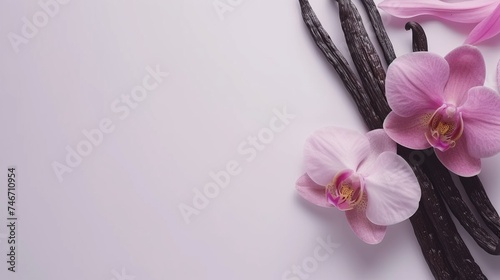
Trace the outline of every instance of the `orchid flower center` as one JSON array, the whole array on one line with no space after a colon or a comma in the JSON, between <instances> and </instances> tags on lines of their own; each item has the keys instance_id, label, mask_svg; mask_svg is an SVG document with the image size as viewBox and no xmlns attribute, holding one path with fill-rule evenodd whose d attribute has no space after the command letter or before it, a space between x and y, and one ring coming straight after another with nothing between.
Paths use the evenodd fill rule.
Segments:
<instances>
[{"instance_id":1,"label":"orchid flower center","mask_svg":"<svg viewBox=\"0 0 500 280\"><path fill-rule=\"evenodd\" d=\"M425 135L428 142L435 148L443 152L456 146L456 141L463 135L464 125L462 115L454 105L445 104L435 111L429 119L427 125L428 125L428 129Z\"/></svg>"},{"instance_id":2,"label":"orchid flower center","mask_svg":"<svg viewBox=\"0 0 500 280\"><path fill-rule=\"evenodd\" d=\"M343 211L351 210L362 201L365 187L363 178L355 173L351 170L346 170L338 173L334 178L331 183L326 186L326 194L329 202L340 210Z\"/></svg>"}]
</instances>

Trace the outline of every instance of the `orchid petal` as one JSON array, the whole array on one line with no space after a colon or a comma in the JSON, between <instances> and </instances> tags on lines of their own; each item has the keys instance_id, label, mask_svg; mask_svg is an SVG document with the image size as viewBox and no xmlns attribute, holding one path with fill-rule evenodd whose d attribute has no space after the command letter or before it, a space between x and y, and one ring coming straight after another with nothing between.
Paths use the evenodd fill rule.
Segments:
<instances>
[{"instance_id":1,"label":"orchid petal","mask_svg":"<svg viewBox=\"0 0 500 280\"><path fill-rule=\"evenodd\" d=\"M383 239L385 235L386 231L386 226L375 225L367 219L366 214L366 209L363 207L355 207L355 208L346 212L346 217L351 228L356 235L364 242L370 244L376 244L380 243Z\"/></svg>"},{"instance_id":2,"label":"orchid petal","mask_svg":"<svg viewBox=\"0 0 500 280\"><path fill-rule=\"evenodd\" d=\"M370 144L367 138L358 132L346 129L334 127L326 127L313 133L306 141L304 153L305 157L306 172L314 182L320 185L325 186L329 184L337 173L343 170L357 170L359 165L370 153Z\"/></svg>"},{"instance_id":3,"label":"orchid petal","mask_svg":"<svg viewBox=\"0 0 500 280\"><path fill-rule=\"evenodd\" d=\"M436 155L441 162L447 169L456 174L463 177L471 177L479 174L481 170L481 163L480 159L470 156L468 152L467 147L466 138L462 137L456 142L456 146L444 152L442 152L436 149L435 150Z\"/></svg>"},{"instance_id":4,"label":"orchid petal","mask_svg":"<svg viewBox=\"0 0 500 280\"><path fill-rule=\"evenodd\" d=\"M429 110L435 110L441 106L444 100L442 94L449 77L449 67L447 61L438 55L426 52L416 52L401 56L390 65L387 72L386 85L386 93L388 102L393 111L400 116L407 117L416 115L420 115Z\"/></svg>"},{"instance_id":5,"label":"orchid petal","mask_svg":"<svg viewBox=\"0 0 500 280\"><path fill-rule=\"evenodd\" d=\"M389 113L384 122L384 129L389 137L399 144L410 149L420 150L430 148L431 146L424 135L428 129L428 121L433 112L429 111L420 116L404 117L399 116L393 112Z\"/></svg>"},{"instance_id":6,"label":"orchid petal","mask_svg":"<svg viewBox=\"0 0 500 280\"><path fill-rule=\"evenodd\" d=\"M455 22L468 23L476 23L481 21L490 15L498 4L498 0L478 0L455 2L448 2L433 0L385 0L377 6L391 15L401 18L409 18L424 15L431 15Z\"/></svg>"},{"instance_id":7,"label":"orchid petal","mask_svg":"<svg viewBox=\"0 0 500 280\"><path fill-rule=\"evenodd\" d=\"M386 133L383 129L377 129L375 130L369 131L366 135L370 143L370 154L361 164L357 171L360 174L370 174L370 171L374 166L378 157L384 152L390 152L397 153L397 145Z\"/></svg>"},{"instance_id":8,"label":"orchid petal","mask_svg":"<svg viewBox=\"0 0 500 280\"><path fill-rule=\"evenodd\" d=\"M368 219L375 224L389 226L404 221L413 215L418 208L421 195L421 190L416 177L413 171L406 161L395 153L385 152L378 157L376 167L371 175L365 177L366 189L368 198L366 214Z\"/></svg>"},{"instance_id":9,"label":"orchid petal","mask_svg":"<svg viewBox=\"0 0 500 280\"><path fill-rule=\"evenodd\" d=\"M469 45L465 45L455 49L448 54L445 58L449 65L450 69L449 79L444 91L445 101L458 107L467 99L467 92L472 87L484 85L486 74L486 68L484 59L478 48Z\"/></svg>"},{"instance_id":10,"label":"orchid petal","mask_svg":"<svg viewBox=\"0 0 500 280\"><path fill-rule=\"evenodd\" d=\"M478 158L490 157L500 152L500 96L493 90L486 87L475 87L469 90L469 98L461 109L464 117L464 135L467 140L467 148L471 156Z\"/></svg>"},{"instance_id":11,"label":"orchid petal","mask_svg":"<svg viewBox=\"0 0 500 280\"><path fill-rule=\"evenodd\" d=\"M495 10L487 17L476 26L471 32L465 42L465 44L477 44L483 41L491 38L495 36L500 33L500 3Z\"/></svg>"},{"instance_id":12,"label":"orchid petal","mask_svg":"<svg viewBox=\"0 0 500 280\"><path fill-rule=\"evenodd\" d=\"M326 191L325 187L317 184L306 174L305 174L299 178L296 183L296 187L298 192L303 198L312 203L318 206L325 207L329 208L334 206L328 202L326 195Z\"/></svg>"}]
</instances>

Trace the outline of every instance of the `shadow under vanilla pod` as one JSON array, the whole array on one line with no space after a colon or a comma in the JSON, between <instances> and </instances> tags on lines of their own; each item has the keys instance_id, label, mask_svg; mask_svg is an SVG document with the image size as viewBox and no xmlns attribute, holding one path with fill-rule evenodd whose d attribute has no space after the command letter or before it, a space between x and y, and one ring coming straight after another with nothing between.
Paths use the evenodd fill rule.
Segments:
<instances>
[{"instance_id":1,"label":"shadow under vanilla pod","mask_svg":"<svg viewBox=\"0 0 500 280\"><path fill-rule=\"evenodd\" d=\"M409 163L418 179L422 192L420 207L410 220L425 259L435 279L487 279L473 258L458 232L448 211L447 206L461 224L474 239L480 247L490 254L499 255L500 217L490 201L478 177L460 178L467 195L480 215L484 224L490 229L493 235L488 232L465 203L449 172L432 153L421 165L411 161L411 153L415 151L398 145L398 153ZM324 29L307 0L299 0L304 21L316 44L340 77L346 89L353 99L368 128L372 130L382 128L384 120L391 111L385 96L385 81L386 73L379 56L368 36L359 13L351 0L338 0L339 16L350 53L359 78ZM361 0L368 13L370 21L382 50L387 64L391 64L396 57L393 49L373 0ZM407 23L406 30L413 30L413 51L427 51L427 43L424 31L418 23Z\"/></svg>"}]
</instances>

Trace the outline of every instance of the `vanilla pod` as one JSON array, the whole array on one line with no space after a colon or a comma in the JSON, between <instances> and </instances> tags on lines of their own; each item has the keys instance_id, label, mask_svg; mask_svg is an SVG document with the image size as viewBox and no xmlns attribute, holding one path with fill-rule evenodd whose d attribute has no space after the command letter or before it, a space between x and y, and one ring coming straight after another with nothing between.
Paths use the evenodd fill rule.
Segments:
<instances>
[{"instance_id":1,"label":"vanilla pod","mask_svg":"<svg viewBox=\"0 0 500 280\"><path fill-rule=\"evenodd\" d=\"M448 170L442 165L434 154L431 154L427 160L429 162L425 166L426 173L430 177L432 182L438 186L437 190L453 214L464 228L473 238L480 247L488 253L494 255L500 255L499 251L498 240L495 236L491 236L483 227L463 199L452 178Z\"/></svg>"},{"instance_id":2,"label":"vanilla pod","mask_svg":"<svg viewBox=\"0 0 500 280\"><path fill-rule=\"evenodd\" d=\"M499 215L492 204L487 194L481 181L478 176L474 176L469 178L461 177L460 176L460 180L470 200L482 218L486 225L496 236L500 238L500 219Z\"/></svg>"},{"instance_id":3,"label":"vanilla pod","mask_svg":"<svg viewBox=\"0 0 500 280\"><path fill-rule=\"evenodd\" d=\"M405 26L405 28L407 31L411 29L412 31L412 42L413 50L414 52L423 51L427 51L428 49L428 44L426 35L421 25L416 22L407 22Z\"/></svg>"},{"instance_id":4,"label":"vanilla pod","mask_svg":"<svg viewBox=\"0 0 500 280\"><path fill-rule=\"evenodd\" d=\"M362 19L357 9L350 0L337 0L339 8L339 16L343 32L353 61L361 80L363 86L369 97L374 108L383 120L391 110L385 99L385 83L386 73L376 50L372 43L362 22Z\"/></svg>"},{"instance_id":5,"label":"vanilla pod","mask_svg":"<svg viewBox=\"0 0 500 280\"><path fill-rule=\"evenodd\" d=\"M362 3L368 15L373 29L376 35L377 40L381 48L385 58L385 60L389 65L396 57L395 52L391 41L388 36L388 35L384 26L379 12L373 0L361 0Z\"/></svg>"},{"instance_id":6,"label":"vanilla pod","mask_svg":"<svg viewBox=\"0 0 500 280\"><path fill-rule=\"evenodd\" d=\"M326 31L325 31L309 3L307 0L299 0L301 8L303 19L315 42L326 58L336 71L343 82L345 87L355 102L359 111L367 126L370 130L382 127L383 120L375 112L370 103L370 99L353 71L350 67L347 61L337 48Z\"/></svg>"},{"instance_id":7,"label":"vanilla pod","mask_svg":"<svg viewBox=\"0 0 500 280\"><path fill-rule=\"evenodd\" d=\"M456 274L450 265L436 231L423 207L422 202L419 203L419 208L416 212L410 219L416 238L421 248L422 253L429 268L435 279L440 280L451 280L456 279Z\"/></svg>"}]
</instances>

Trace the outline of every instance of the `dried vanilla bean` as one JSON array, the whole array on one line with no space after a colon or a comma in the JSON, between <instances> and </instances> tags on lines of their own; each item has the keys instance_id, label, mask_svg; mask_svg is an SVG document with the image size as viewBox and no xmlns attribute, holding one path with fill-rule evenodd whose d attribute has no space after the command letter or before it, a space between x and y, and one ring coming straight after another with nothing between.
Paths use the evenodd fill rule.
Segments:
<instances>
[{"instance_id":1,"label":"dried vanilla bean","mask_svg":"<svg viewBox=\"0 0 500 280\"><path fill-rule=\"evenodd\" d=\"M460 179L469 198L487 226L494 234L500 238L500 219L499 215L492 204L478 176L468 178L460 177Z\"/></svg>"},{"instance_id":2,"label":"dried vanilla bean","mask_svg":"<svg viewBox=\"0 0 500 280\"><path fill-rule=\"evenodd\" d=\"M351 0L337 0L339 8L339 16L346 41L352 58L364 88L371 100L372 105L379 116L384 119L391 110L385 99L385 82L386 74L381 62L378 54L370 39L362 22L362 19L357 9L353 4Z\"/></svg>"},{"instance_id":3,"label":"dried vanilla bean","mask_svg":"<svg viewBox=\"0 0 500 280\"><path fill-rule=\"evenodd\" d=\"M458 279L470 280L471 279L487 279L479 267L475 262L466 245L457 230L440 196L438 196L437 191L427 176L419 166L413 165L411 166L420 183L422 191L422 197L421 201L432 223L436 229L445 253L451 266L456 273ZM412 150L400 147L397 152L410 163L410 156Z\"/></svg>"},{"instance_id":4,"label":"dried vanilla bean","mask_svg":"<svg viewBox=\"0 0 500 280\"><path fill-rule=\"evenodd\" d=\"M382 21L380 14L373 0L361 0L369 17L371 24L376 35L377 41L378 41L384 55L386 61L388 65L396 58L395 52L392 43L389 38L385 28Z\"/></svg>"},{"instance_id":5,"label":"dried vanilla bean","mask_svg":"<svg viewBox=\"0 0 500 280\"><path fill-rule=\"evenodd\" d=\"M348 64L347 61L336 47L327 32L325 31L309 3L307 0L299 0L301 8L303 19L310 32L313 37L315 42L325 56L328 61L336 71L343 82L345 87L353 98L362 117L370 130L382 127L382 120L376 113L371 106L369 97L363 88L359 80Z\"/></svg>"},{"instance_id":6,"label":"dried vanilla bean","mask_svg":"<svg viewBox=\"0 0 500 280\"><path fill-rule=\"evenodd\" d=\"M449 172L439 161L436 156L433 154L427 158L428 163L424 167L429 177L434 184L439 187L437 189L443 199L459 222L473 238L480 247L490 254L497 255L500 253L497 238L491 236L483 227L477 219L474 214L463 200L459 191L455 185Z\"/></svg>"},{"instance_id":7,"label":"dried vanilla bean","mask_svg":"<svg viewBox=\"0 0 500 280\"><path fill-rule=\"evenodd\" d=\"M410 219L416 238L421 248L422 253L431 272L436 280L449 280L456 279L455 273L450 264L447 258L435 228L434 227L423 207L422 202L420 202L419 207L415 214Z\"/></svg>"},{"instance_id":8,"label":"dried vanilla bean","mask_svg":"<svg viewBox=\"0 0 500 280\"><path fill-rule=\"evenodd\" d=\"M413 50L414 52L419 51L426 51L428 50L428 46L426 34L421 25L416 22L407 22L405 26L406 31L407 30L412 30L412 40Z\"/></svg>"}]
</instances>

